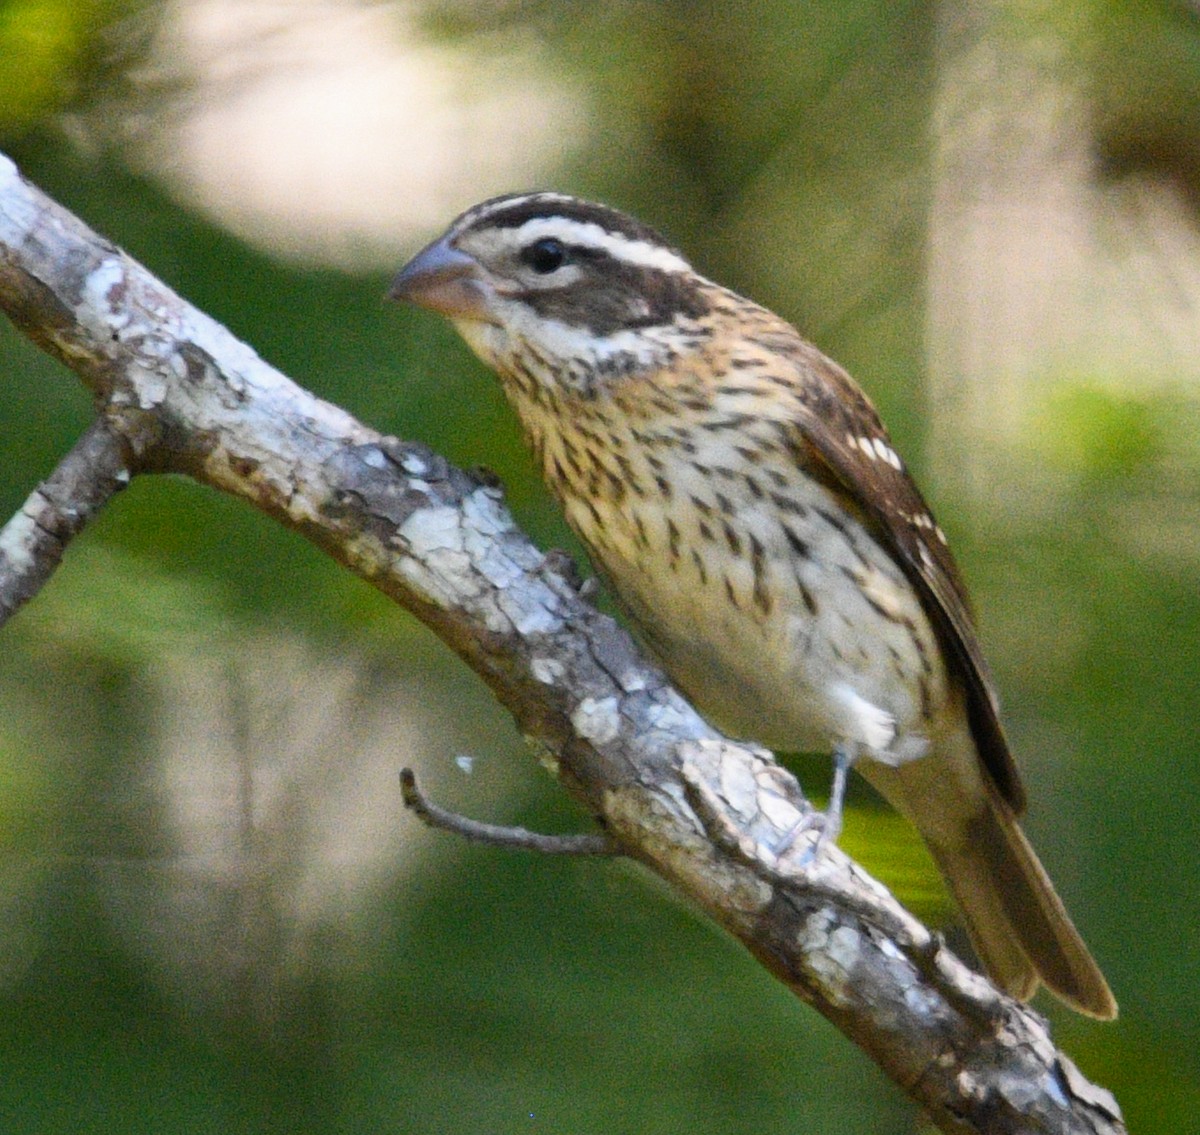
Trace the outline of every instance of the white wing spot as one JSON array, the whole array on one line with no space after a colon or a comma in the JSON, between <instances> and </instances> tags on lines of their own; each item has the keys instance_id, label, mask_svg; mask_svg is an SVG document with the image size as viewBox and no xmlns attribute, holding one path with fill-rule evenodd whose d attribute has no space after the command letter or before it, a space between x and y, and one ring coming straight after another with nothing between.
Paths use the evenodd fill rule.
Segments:
<instances>
[{"instance_id":1,"label":"white wing spot","mask_svg":"<svg viewBox=\"0 0 1200 1135\"><path fill-rule=\"evenodd\" d=\"M902 468L902 463L899 457L895 452L882 438L877 437L873 439L873 447L876 455L883 460L898 470Z\"/></svg>"},{"instance_id":2,"label":"white wing spot","mask_svg":"<svg viewBox=\"0 0 1200 1135\"><path fill-rule=\"evenodd\" d=\"M859 436L848 434L847 439L851 446L857 448L867 457L872 460L881 460L898 470L903 470L903 462L897 453L881 437Z\"/></svg>"},{"instance_id":3,"label":"white wing spot","mask_svg":"<svg viewBox=\"0 0 1200 1135\"><path fill-rule=\"evenodd\" d=\"M901 513L903 519L913 527L930 532L944 545L948 543L944 532L929 513L911 514Z\"/></svg>"}]
</instances>

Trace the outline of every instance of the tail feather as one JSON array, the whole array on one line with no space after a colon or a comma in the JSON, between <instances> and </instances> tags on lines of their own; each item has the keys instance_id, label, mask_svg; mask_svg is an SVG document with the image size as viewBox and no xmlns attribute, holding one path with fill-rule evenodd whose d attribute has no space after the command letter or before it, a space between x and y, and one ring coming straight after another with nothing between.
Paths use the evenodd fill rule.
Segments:
<instances>
[{"instance_id":1,"label":"tail feather","mask_svg":"<svg viewBox=\"0 0 1200 1135\"><path fill-rule=\"evenodd\" d=\"M1083 1014L1106 1020L1117 1016L1117 1004L1101 972L1068 915L1038 857L1024 835L1012 810L986 778L969 737L943 744L939 751L895 768L866 760L857 767L877 789L916 825L936 861L961 912L975 950L988 973L1004 990L1025 1001L1033 995L1040 981L1065 1002Z\"/></svg>"},{"instance_id":2,"label":"tail feather","mask_svg":"<svg viewBox=\"0 0 1200 1135\"><path fill-rule=\"evenodd\" d=\"M994 801L992 806L977 813L967 825L966 840L951 845L929 846L963 915L971 941L986 969L1005 990L1022 999L1029 999L1041 981L1062 1000L1084 1014L1108 1020L1117 1016L1117 1004L1102 974L1069 917L1048 876L1018 824L1002 802Z\"/></svg>"}]
</instances>

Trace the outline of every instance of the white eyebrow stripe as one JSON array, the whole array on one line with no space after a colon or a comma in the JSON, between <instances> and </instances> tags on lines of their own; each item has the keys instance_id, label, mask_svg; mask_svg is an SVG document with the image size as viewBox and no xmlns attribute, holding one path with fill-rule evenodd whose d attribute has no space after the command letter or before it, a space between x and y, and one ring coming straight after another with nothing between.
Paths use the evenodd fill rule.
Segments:
<instances>
[{"instance_id":1,"label":"white eyebrow stripe","mask_svg":"<svg viewBox=\"0 0 1200 1135\"><path fill-rule=\"evenodd\" d=\"M532 219L513 229L503 230L507 240L522 246L545 237L554 237L569 245L579 245L604 251L615 259L668 272L682 273L691 271L690 265L679 255L664 247L611 232L595 222L583 222L563 217L543 217Z\"/></svg>"}]
</instances>

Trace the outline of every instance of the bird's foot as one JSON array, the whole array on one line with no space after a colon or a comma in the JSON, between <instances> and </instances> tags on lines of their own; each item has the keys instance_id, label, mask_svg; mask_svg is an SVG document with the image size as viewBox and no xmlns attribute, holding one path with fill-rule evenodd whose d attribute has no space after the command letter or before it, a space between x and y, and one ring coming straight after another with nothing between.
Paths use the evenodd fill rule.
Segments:
<instances>
[{"instance_id":1,"label":"bird's foot","mask_svg":"<svg viewBox=\"0 0 1200 1135\"><path fill-rule=\"evenodd\" d=\"M798 860L797 866L803 869L809 867L818 860L828 846L835 844L841 829L841 818L830 813L813 810L807 814L782 836L772 849L776 859L782 859L802 836L816 831L816 837Z\"/></svg>"},{"instance_id":2,"label":"bird's foot","mask_svg":"<svg viewBox=\"0 0 1200 1135\"><path fill-rule=\"evenodd\" d=\"M773 850L777 860L785 855L799 837L807 832L817 831L817 837L801 857L798 866L805 869L816 862L827 847L835 843L842 829L845 791L849 771L857 755L856 746L847 742L841 742L835 748L833 754L834 773L826 812L813 810L801 818L778 842Z\"/></svg>"}]
</instances>

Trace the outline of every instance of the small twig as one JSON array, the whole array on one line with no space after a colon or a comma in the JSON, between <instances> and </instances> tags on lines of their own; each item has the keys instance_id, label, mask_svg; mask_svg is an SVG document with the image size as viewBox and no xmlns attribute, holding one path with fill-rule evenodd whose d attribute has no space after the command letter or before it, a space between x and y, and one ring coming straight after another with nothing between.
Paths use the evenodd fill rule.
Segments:
<instances>
[{"instance_id":1,"label":"small twig","mask_svg":"<svg viewBox=\"0 0 1200 1135\"><path fill-rule=\"evenodd\" d=\"M60 563L67 544L130 479L124 440L103 417L94 421L46 480L31 493L21 508L0 530L0 625L43 587Z\"/></svg>"},{"instance_id":2,"label":"small twig","mask_svg":"<svg viewBox=\"0 0 1200 1135\"><path fill-rule=\"evenodd\" d=\"M448 811L429 801L417 787L414 772L405 767L399 772L404 805L431 828L452 832L472 841L503 848L530 850L546 854L588 856L617 856L625 854L610 837L602 834L550 835L531 832L523 828L488 824Z\"/></svg>"}]
</instances>

